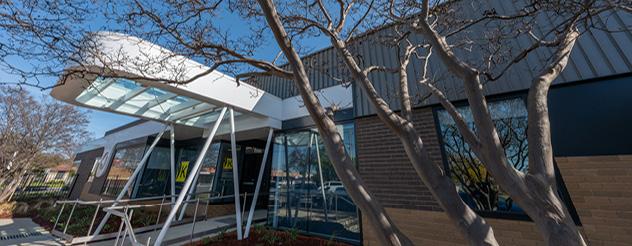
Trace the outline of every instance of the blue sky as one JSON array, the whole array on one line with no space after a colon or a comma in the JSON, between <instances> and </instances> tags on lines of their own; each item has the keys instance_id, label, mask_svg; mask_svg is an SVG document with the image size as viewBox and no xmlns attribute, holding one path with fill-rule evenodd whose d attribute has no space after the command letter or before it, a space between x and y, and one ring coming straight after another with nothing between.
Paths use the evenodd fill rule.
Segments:
<instances>
[{"instance_id":1,"label":"blue sky","mask_svg":"<svg viewBox=\"0 0 632 246\"><path fill-rule=\"evenodd\" d=\"M78 109L89 115L90 122L87 129L92 133L92 138L98 138L103 136L105 132L118 126L126 124L137 119L132 117L95 110L87 110L82 108ZM226 16L218 16L213 18L221 25L227 27L227 31L238 35L241 33L247 33L249 26L237 17L232 15ZM264 45L253 55L257 58L270 60L274 58L279 51L278 47L272 38L268 36L265 41ZM316 50L328 46L327 39L314 38L307 41L307 43L303 43L304 47L310 50ZM108 25L114 25L102 18L96 18L86 25L96 28L87 28L93 30L108 30ZM37 88L25 86L24 88L37 98L47 97L51 90L42 91ZM16 76L7 73L0 68L0 81L17 81ZM42 84L47 85L52 85L56 82L56 78L44 79ZM30 66L29 62L16 59L15 64L21 66ZM112 26L112 30L117 27ZM3 35L0 35L1 40Z\"/></svg>"}]
</instances>

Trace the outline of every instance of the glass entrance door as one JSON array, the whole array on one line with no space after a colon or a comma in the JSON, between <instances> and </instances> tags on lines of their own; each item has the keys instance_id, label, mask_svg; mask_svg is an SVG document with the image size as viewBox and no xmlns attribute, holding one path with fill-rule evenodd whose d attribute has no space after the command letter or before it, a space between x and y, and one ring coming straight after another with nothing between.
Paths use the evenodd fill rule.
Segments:
<instances>
[{"instance_id":1,"label":"glass entrance door","mask_svg":"<svg viewBox=\"0 0 632 246\"><path fill-rule=\"evenodd\" d=\"M278 134L275 138L272 163L270 194L269 224L276 228L294 228L304 232L321 235L329 238L333 237L352 242L360 242L360 231L357 210L335 172L317 132L313 129L309 129L292 133ZM354 147L353 124L339 125L340 132L344 140L349 156L354 159Z\"/></svg>"}]
</instances>

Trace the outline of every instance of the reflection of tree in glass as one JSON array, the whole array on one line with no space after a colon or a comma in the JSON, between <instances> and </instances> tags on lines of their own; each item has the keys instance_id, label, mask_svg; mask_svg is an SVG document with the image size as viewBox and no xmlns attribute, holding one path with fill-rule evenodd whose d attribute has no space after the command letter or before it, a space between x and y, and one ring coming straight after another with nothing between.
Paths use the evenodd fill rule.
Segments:
<instances>
[{"instance_id":1,"label":"reflection of tree in glass","mask_svg":"<svg viewBox=\"0 0 632 246\"><path fill-rule=\"evenodd\" d=\"M442 122L441 127L441 133L443 138L446 157L449 164L450 174L465 202L477 210L496 211L504 211L519 210L518 206L514 206L512 199L493 182L493 179L479 160L464 141L453 122ZM512 105L499 105L495 108L500 111L501 117L495 117L494 122L496 125L501 142L510 163L519 171L524 171L528 168L527 149L528 148L526 131L527 129L527 120L525 116L512 115L506 111L512 109ZM463 116L470 116L467 112ZM472 122L470 117L467 122ZM473 128L474 124L469 124Z\"/></svg>"},{"instance_id":2,"label":"reflection of tree in glass","mask_svg":"<svg viewBox=\"0 0 632 246\"><path fill-rule=\"evenodd\" d=\"M307 166L307 150L306 146L296 146L292 147L288 147L288 164L289 164L288 168L289 174L291 178L298 178L305 177Z\"/></svg>"}]
</instances>

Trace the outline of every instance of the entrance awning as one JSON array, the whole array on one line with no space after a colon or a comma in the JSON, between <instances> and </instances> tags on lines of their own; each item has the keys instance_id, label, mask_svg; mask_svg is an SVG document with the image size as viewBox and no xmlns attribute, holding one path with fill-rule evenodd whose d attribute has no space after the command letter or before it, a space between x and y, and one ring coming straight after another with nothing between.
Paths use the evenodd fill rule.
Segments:
<instances>
[{"instance_id":1,"label":"entrance awning","mask_svg":"<svg viewBox=\"0 0 632 246\"><path fill-rule=\"evenodd\" d=\"M93 39L98 45L100 51L94 52L81 68L71 67L67 69L75 74L52 90L51 95L57 99L79 106L163 122L206 128L216 121L222 108L229 107L235 110L236 127L237 131L267 127L279 129L281 127L282 107L281 99L244 82L237 83L234 78L216 71L200 76L197 76L210 68L185 57L179 56L159 46L132 36L117 33L103 32L93 35ZM176 78L182 80L198 77L187 84L176 84L163 82L172 81ZM86 71L78 76L76 71ZM107 71L100 75L99 71Z\"/></svg>"},{"instance_id":2,"label":"entrance awning","mask_svg":"<svg viewBox=\"0 0 632 246\"><path fill-rule=\"evenodd\" d=\"M69 75L52 90L51 95L59 100L84 107L168 123L158 134L149 147L111 206L105 209L106 213L93 233L93 237L99 234L112 214L120 216L133 244L137 244L133 229L127 215L127 207L123 213L114 209L133 184L165 132L170 132L170 172L172 206L159 234L155 240L154 245L161 245L172 222L176 217L180 207L180 220L184 214L186 205L191 199L192 185L196 183L204 158L216 135L230 132L232 169L236 224L241 224L242 209L239 188L239 166L237 154L236 131L265 128L268 132L266 145L260 167L254 196L246 226L251 225L272 138L274 130L281 128L282 100L246 83L237 83L234 78L218 72L185 57L178 55L152 43L133 37L116 33L105 32L91 35L92 43L96 44L96 50L85 55L86 59L81 67L71 67L67 69ZM171 124L178 124L208 129L209 133L176 199L175 184L175 127ZM237 229L238 239L242 240L242 231L240 225ZM189 81L184 84L167 83L166 81ZM227 124L221 124L227 114Z\"/></svg>"}]
</instances>

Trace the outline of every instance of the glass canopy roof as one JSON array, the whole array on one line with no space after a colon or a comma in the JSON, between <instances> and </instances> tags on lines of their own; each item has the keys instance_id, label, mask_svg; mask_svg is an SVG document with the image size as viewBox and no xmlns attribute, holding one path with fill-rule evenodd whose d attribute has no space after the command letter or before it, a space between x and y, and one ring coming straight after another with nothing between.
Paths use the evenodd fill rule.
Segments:
<instances>
[{"instance_id":1,"label":"glass canopy roof","mask_svg":"<svg viewBox=\"0 0 632 246\"><path fill-rule=\"evenodd\" d=\"M155 120L172 122L185 125L200 127L206 127L211 123L217 121L221 107L185 96L179 95L168 91L153 87L146 87L134 81L121 78L108 78L98 77L91 85L75 98L77 102L94 107ZM241 115L239 112L235 112L235 116Z\"/></svg>"}]
</instances>

